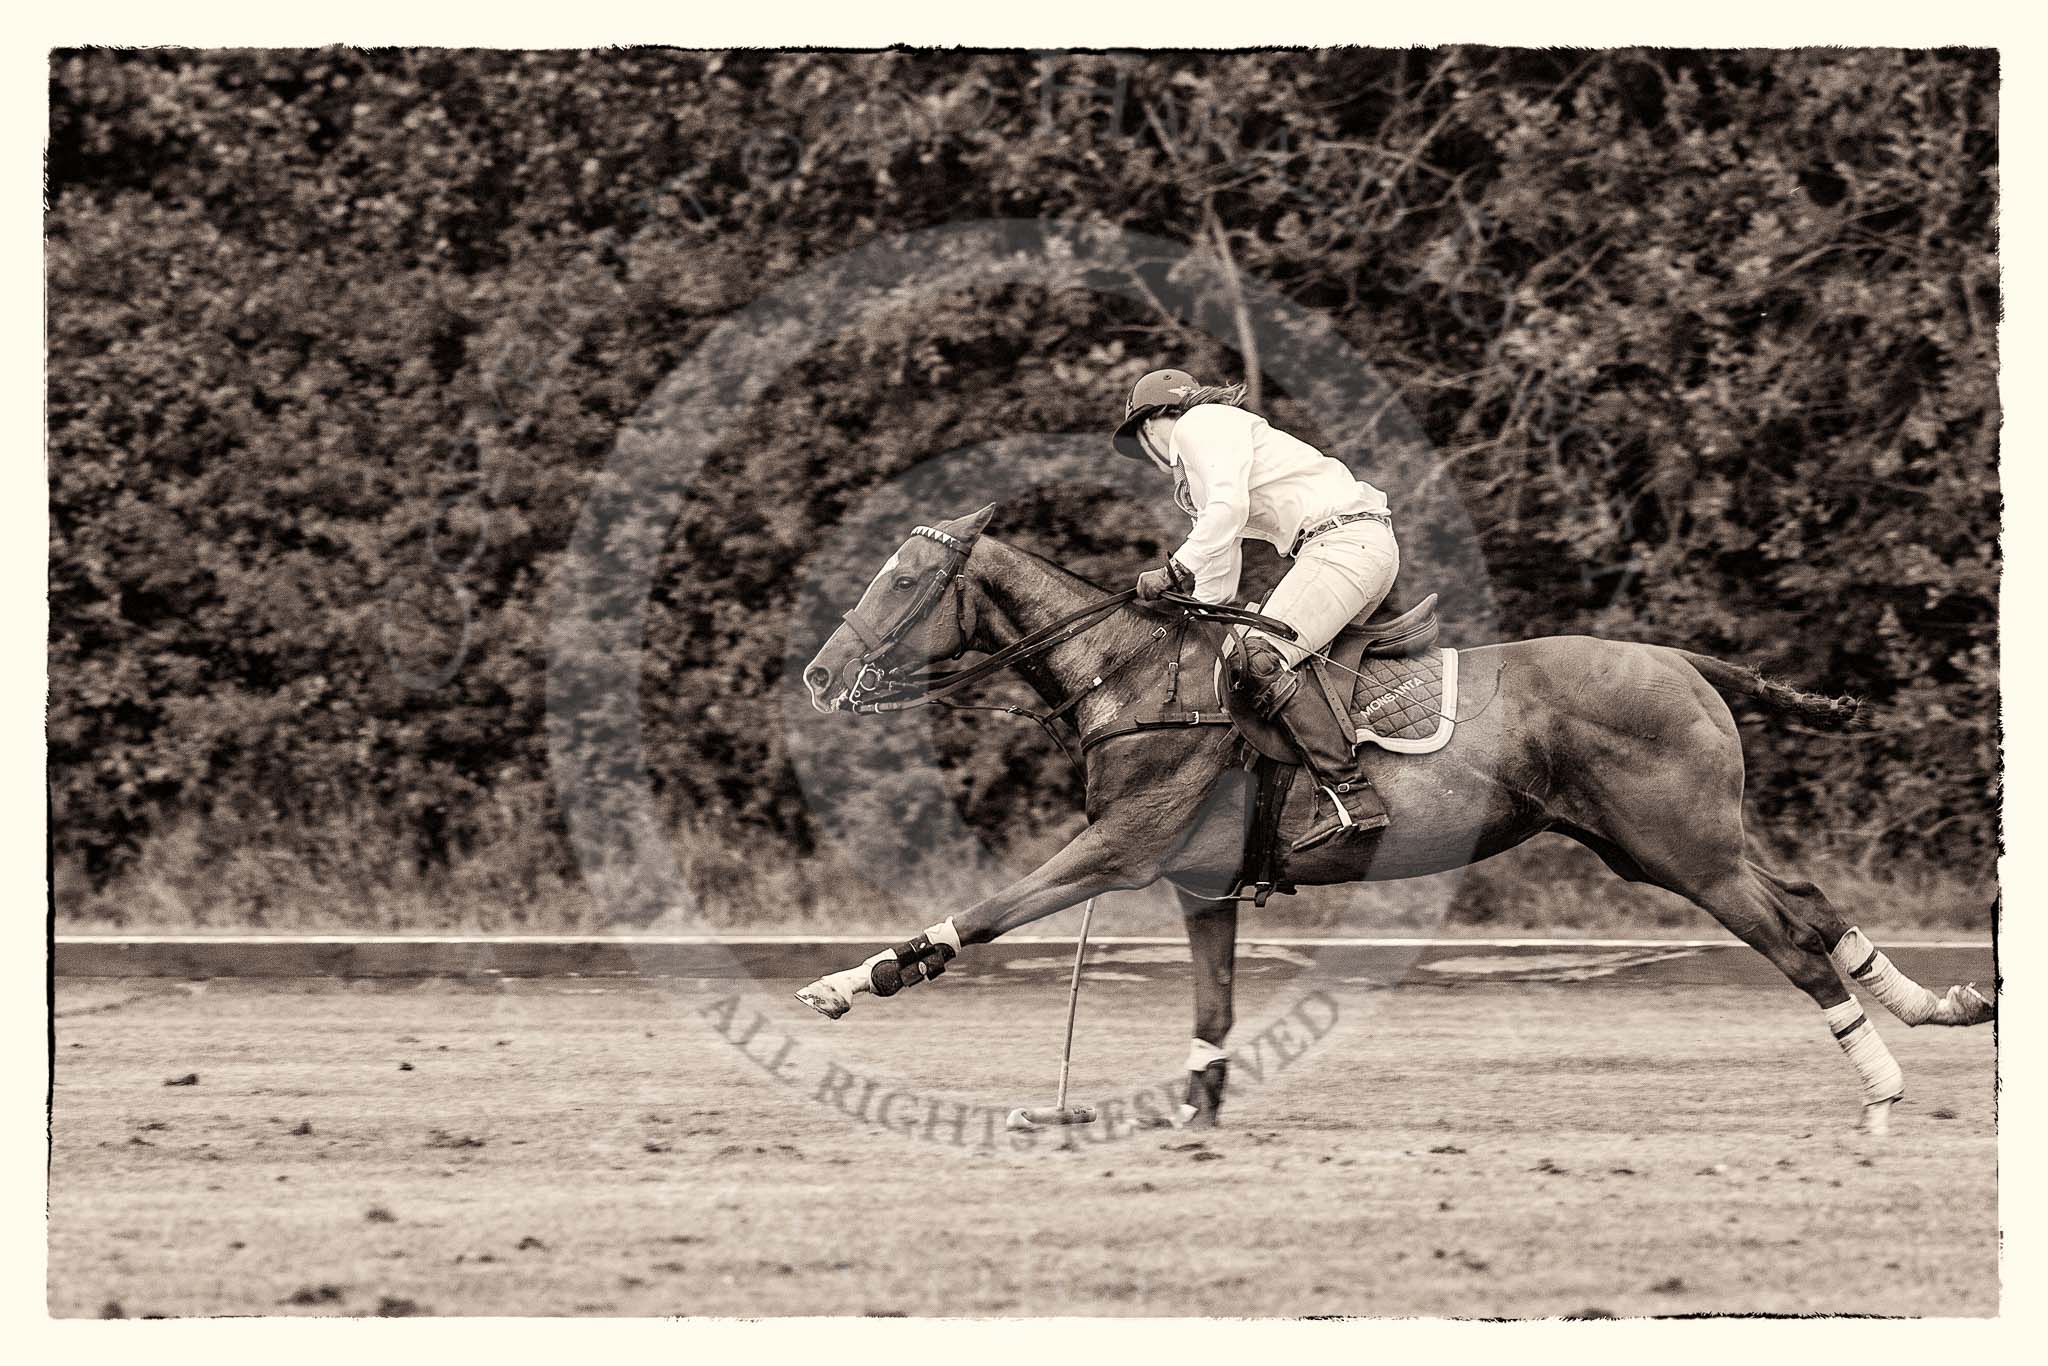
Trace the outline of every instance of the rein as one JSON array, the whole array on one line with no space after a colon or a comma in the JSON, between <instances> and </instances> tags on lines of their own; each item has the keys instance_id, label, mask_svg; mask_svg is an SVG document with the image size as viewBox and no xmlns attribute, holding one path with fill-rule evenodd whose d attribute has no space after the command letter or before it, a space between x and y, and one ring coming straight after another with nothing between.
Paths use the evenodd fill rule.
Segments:
<instances>
[{"instance_id":1,"label":"rein","mask_svg":"<svg viewBox=\"0 0 2048 1366\"><path fill-rule=\"evenodd\" d=\"M908 675L883 672L878 684L865 690L871 693L888 692L887 700L848 704L856 713L880 713L900 711L939 700L969 684L1009 668L1016 663L1046 651L1093 628L1135 597L1135 590L1128 590L1104 600L1084 606L1025 636L974 665L955 670Z\"/></svg>"},{"instance_id":2,"label":"rein","mask_svg":"<svg viewBox=\"0 0 2048 1366\"><path fill-rule=\"evenodd\" d=\"M1162 595L1162 600L1181 608L1191 616L1200 619L1258 628L1264 632L1291 642L1298 640L1298 632L1290 625L1252 610L1228 604L1210 604L1177 592L1170 591Z\"/></svg>"},{"instance_id":3,"label":"rein","mask_svg":"<svg viewBox=\"0 0 2048 1366\"><path fill-rule=\"evenodd\" d=\"M882 666L881 661L950 589L954 590L963 640L968 638L965 580L959 574L972 552L973 544L921 525L913 532L942 544L951 553L948 562L889 629L877 633L853 611L844 615L866 646L847 705L856 714L893 713L933 704L957 710L985 710L1025 717L1038 723L1080 773L1081 765L1053 724L1169 634L1162 624L1132 650L1097 673L1056 708L1042 713L1018 706L955 703L945 700L952 694L1088 632L1138 597L1135 589L1125 590L1067 613L968 667L903 675ZM1206 603L1176 591L1160 595L1163 602L1180 610L1181 624L1193 619L1257 628L1291 641L1297 636L1289 625L1238 606Z\"/></svg>"},{"instance_id":4,"label":"rein","mask_svg":"<svg viewBox=\"0 0 2048 1366\"><path fill-rule=\"evenodd\" d=\"M973 665L959 669L907 675L879 669L870 658L862 663L860 691L869 695L887 694L878 701L849 701L849 710L862 714L896 712L941 701L950 694L1086 633L1136 598L1136 589L1128 589L1059 617ZM1253 627L1292 641L1297 633L1288 624L1238 606L1205 603L1183 594L1168 592L1161 599L1192 618ZM954 574L948 571L930 594L870 648L872 656L882 654L934 603ZM1131 655L1104 671L1050 715L1057 717L1131 660ZM1146 644L1165 637L1166 627L1157 628ZM871 673L876 676L873 684L865 681Z\"/></svg>"}]
</instances>

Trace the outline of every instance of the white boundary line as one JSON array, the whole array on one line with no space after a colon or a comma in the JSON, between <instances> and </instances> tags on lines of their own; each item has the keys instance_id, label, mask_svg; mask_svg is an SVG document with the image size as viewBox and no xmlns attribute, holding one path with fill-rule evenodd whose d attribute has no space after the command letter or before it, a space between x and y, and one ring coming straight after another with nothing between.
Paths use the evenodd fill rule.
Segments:
<instances>
[{"instance_id":1,"label":"white boundary line","mask_svg":"<svg viewBox=\"0 0 2048 1366\"><path fill-rule=\"evenodd\" d=\"M627 947L780 945L784 944L867 945L887 934L863 935L630 935L608 936L549 934L515 935L249 935L245 934L89 935L56 935L56 946L133 945L183 946L300 944L309 945L599 945ZM1436 937L1248 937L1239 939L1239 945L1298 948L1423 947L1602 949L1662 948L1705 949L1747 949L1740 940L1636 939L1519 937L1470 938L1455 935ZM1903 949L1991 950L1989 940L1885 940L1881 947ZM1185 938L1177 936L1093 936L1090 944L1101 947L1186 946ZM997 944L1069 944L1072 937L1007 936Z\"/></svg>"}]
</instances>

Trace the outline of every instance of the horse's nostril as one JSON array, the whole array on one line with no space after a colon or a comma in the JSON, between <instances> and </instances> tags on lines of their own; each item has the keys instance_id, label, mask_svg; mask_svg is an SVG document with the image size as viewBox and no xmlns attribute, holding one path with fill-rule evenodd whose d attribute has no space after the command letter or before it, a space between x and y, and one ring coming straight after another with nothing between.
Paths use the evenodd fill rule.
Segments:
<instances>
[{"instance_id":1,"label":"horse's nostril","mask_svg":"<svg viewBox=\"0 0 2048 1366\"><path fill-rule=\"evenodd\" d=\"M805 680L813 690L821 690L830 682L831 674L824 666L814 666L807 670L804 676Z\"/></svg>"}]
</instances>

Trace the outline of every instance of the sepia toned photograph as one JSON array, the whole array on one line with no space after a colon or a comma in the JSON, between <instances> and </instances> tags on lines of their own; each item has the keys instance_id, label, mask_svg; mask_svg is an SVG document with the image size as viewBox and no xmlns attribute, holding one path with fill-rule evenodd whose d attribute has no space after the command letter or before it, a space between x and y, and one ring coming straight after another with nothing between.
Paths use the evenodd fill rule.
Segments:
<instances>
[{"instance_id":1,"label":"sepia toned photograph","mask_svg":"<svg viewBox=\"0 0 2048 1366\"><path fill-rule=\"evenodd\" d=\"M43 239L50 1085L45 1307L52 1318L1596 1319L2000 1316L2001 535L2000 51L1987 47L1218 47L1168 24L1155 47L60 47L48 51Z\"/></svg>"}]
</instances>

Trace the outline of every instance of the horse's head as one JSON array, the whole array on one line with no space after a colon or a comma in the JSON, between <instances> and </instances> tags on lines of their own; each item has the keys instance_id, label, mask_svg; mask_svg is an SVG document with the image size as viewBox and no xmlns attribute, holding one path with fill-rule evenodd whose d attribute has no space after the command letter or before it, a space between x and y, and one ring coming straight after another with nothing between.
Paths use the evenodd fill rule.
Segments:
<instances>
[{"instance_id":1,"label":"horse's head","mask_svg":"<svg viewBox=\"0 0 2048 1366\"><path fill-rule=\"evenodd\" d=\"M883 566L859 601L802 673L813 707L826 713L885 689L889 675L959 656L969 648L973 626L966 582L960 577L976 541L995 511L993 503L966 517L918 527Z\"/></svg>"}]
</instances>

